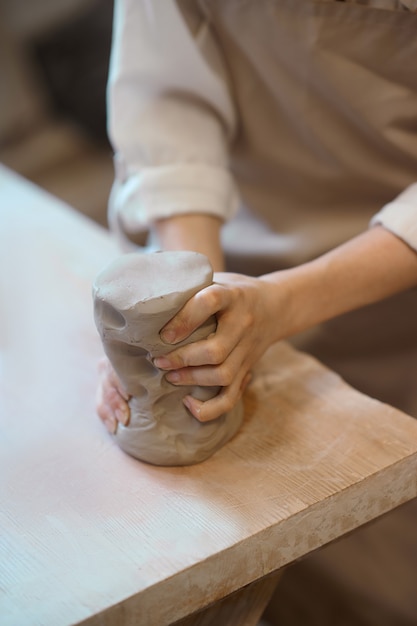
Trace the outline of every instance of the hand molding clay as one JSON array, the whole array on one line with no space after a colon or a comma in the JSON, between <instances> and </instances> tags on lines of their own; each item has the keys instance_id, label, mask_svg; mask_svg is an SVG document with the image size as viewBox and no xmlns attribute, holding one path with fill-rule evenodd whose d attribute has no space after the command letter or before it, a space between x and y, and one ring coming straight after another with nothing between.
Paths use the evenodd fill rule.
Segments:
<instances>
[{"instance_id":1,"label":"hand molding clay","mask_svg":"<svg viewBox=\"0 0 417 626\"><path fill-rule=\"evenodd\" d=\"M131 396L130 405L131 418L128 426L118 425L115 437L120 447L135 458L157 465L186 465L200 462L209 457L235 434L241 424L243 412L241 402L230 412L211 422L201 423L195 419L182 403L182 398L188 394L204 401L217 394L220 387L175 386L166 381L163 372L153 366L153 357L168 354L174 347L164 343L160 337L160 330L183 306L189 298L212 282L213 271L205 255L192 252L175 251L144 254L134 253L122 256L105 268L94 281L93 290L95 322L105 351L121 381ZM175 347L205 338L217 328L214 316L184 341L175 345Z\"/></svg>"}]
</instances>

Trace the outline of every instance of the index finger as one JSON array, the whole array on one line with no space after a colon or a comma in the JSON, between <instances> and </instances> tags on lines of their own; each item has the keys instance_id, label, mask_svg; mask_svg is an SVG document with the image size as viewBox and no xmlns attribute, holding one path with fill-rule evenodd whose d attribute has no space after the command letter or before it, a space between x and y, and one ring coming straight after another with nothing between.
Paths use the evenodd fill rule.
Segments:
<instances>
[{"instance_id":1,"label":"index finger","mask_svg":"<svg viewBox=\"0 0 417 626\"><path fill-rule=\"evenodd\" d=\"M223 309L226 305L227 296L225 288L218 284L214 283L194 295L183 307L163 328L160 333L161 338L165 343L172 344L176 344L184 340L210 320L210 318Z\"/></svg>"}]
</instances>

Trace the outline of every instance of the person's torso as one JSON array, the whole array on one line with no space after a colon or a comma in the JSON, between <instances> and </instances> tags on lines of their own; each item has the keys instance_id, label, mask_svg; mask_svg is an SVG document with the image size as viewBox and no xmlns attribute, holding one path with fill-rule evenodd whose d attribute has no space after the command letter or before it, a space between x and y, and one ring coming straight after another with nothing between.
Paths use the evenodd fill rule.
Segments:
<instances>
[{"instance_id":1,"label":"person's torso","mask_svg":"<svg viewBox=\"0 0 417 626\"><path fill-rule=\"evenodd\" d=\"M358 3L335 0L201 0L196 4L208 22L225 60L239 121L237 138L232 147L231 166L238 182L244 203L243 218L225 229L225 245L241 260L247 255L247 246L252 252L255 273L268 270L268 266L285 267L313 258L366 228L372 215L417 179L417 13L411 12L414 0L362 0Z\"/></svg>"}]
</instances>

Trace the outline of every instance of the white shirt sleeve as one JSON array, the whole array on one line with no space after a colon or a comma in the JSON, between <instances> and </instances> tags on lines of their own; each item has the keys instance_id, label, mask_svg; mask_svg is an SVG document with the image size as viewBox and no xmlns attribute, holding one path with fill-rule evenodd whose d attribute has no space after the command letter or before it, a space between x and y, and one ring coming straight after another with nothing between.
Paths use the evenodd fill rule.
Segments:
<instances>
[{"instance_id":1,"label":"white shirt sleeve","mask_svg":"<svg viewBox=\"0 0 417 626\"><path fill-rule=\"evenodd\" d=\"M228 142L232 139L236 124L234 107L225 81L221 73L207 61L205 50L212 46L208 26L203 23L194 40L174 0L116 0L112 48L107 95L109 136L115 150L116 178L110 198L109 219L112 228L130 233L139 232L155 220L177 214L196 212L214 215L226 220L234 214L238 205L238 195L233 177L229 171ZM221 63L218 53L212 56L219 68Z\"/></svg>"},{"instance_id":2,"label":"white shirt sleeve","mask_svg":"<svg viewBox=\"0 0 417 626\"><path fill-rule=\"evenodd\" d=\"M417 251L417 182L407 188L395 199L383 207L371 220L371 225L380 224L407 243L411 247Z\"/></svg>"}]
</instances>

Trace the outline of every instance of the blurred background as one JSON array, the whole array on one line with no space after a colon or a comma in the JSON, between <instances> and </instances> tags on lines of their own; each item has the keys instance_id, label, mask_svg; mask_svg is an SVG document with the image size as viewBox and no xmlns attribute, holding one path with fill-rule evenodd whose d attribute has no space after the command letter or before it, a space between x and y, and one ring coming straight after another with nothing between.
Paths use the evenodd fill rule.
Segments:
<instances>
[{"instance_id":1,"label":"blurred background","mask_svg":"<svg viewBox=\"0 0 417 626\"><path fill-rule=\"evenodd\" d=\"M106 136L105 95L111 39L113 0L0 0L0 162L21 174L102 224L106 224L107 201L113 178L112 152Z\"/></svg>"}]
</instances>

